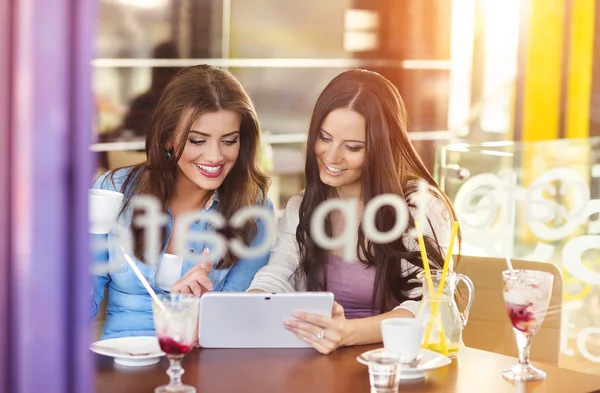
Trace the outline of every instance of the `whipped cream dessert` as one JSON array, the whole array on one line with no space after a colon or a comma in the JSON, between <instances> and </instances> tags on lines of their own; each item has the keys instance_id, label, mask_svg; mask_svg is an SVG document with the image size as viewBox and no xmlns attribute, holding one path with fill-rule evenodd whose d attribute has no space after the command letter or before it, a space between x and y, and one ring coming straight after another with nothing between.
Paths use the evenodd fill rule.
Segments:
<instances>
[{"instance_id":1,"label":"whipped cream dessert","mask_svg":"<svg viewBox=\"0 0 600 393\"><path fill-rule=\"evenodd\" d=\"M534 333L539 329L543 322L550 300L553 282L553 277L551 274L539 271L527 270L516 270L511 273L507 271L503 273L503 293L506 309L512 324L515 329L525 333Z\"/></svg>"}]
</instances>

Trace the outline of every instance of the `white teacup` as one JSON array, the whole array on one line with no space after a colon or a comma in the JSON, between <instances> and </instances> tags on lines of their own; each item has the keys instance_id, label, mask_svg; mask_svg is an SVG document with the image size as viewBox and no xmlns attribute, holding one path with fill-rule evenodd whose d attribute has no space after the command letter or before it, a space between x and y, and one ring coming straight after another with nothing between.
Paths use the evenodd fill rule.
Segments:
<instances>
[{"instance_id":1,"label":"white teacup","mask_svg":"<svg viewBox=\"0 0 600 393\"><path fill-rule=\"evenodd\" d=\"M384 347L388 351L401 354L402 363L408 363L413 361L419 356L424 332L424 326L420 321L410 318L390 318L381 322L381 329Z\"/></svg>"},{"instance_id":2,"label":"white teacup","mask_svg":"<svg viewBox=\"0 0 600 393\"><path fill-rule=\"evenodd\" d=\"M121 193L114 191L98 189L90 189L88 194L89 202L89 232L95 234L106 234L110 232L112 226L116 220L120 210L124 195Z\"/></svg>"}]
</instances>

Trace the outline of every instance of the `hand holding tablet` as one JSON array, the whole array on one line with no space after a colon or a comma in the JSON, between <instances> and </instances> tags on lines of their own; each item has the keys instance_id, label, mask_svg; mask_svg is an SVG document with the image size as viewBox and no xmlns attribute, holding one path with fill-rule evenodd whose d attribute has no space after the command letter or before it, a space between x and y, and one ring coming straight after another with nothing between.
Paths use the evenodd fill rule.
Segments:
<instances>
[{"instance_id":1,"label":"hand holding tablet","mask_svg":"<svg viewBox=\"0 0 600 393\"><path fill-rule=\"evenodd\" d=\"M208 293L201 296L199 324L199 343L201 347L208 348L296 348L311 347L311 345L296 336L293 332L286 329L283 322L292 318L295 312L314 314L331 318L334 301L333 294L328 292L305 292L303 293L282 293L278 294L260 293Z\"/></svg>"}]
</instances>

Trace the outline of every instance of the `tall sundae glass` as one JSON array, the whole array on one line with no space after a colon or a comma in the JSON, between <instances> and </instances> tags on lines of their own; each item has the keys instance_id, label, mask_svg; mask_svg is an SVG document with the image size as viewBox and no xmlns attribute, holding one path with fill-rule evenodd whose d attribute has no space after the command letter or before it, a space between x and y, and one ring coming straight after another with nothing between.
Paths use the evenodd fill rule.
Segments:
<instances>
[{"instance_id":1,"label":"tall sundae glass","mask_svg":"<svg viewBox=\"0 0 600 393\"><path fill-rule=\"evenodd\" d=\"M528 270L508 270L503 272L503 295L507 312L515 333L519 356L519 363L510 369L503 371L504 378L516 381L528 381L545 379L546 373L532 366L529 361L530 347L532 338L540 328L547 313L553 286L553 275L542 271Z\"/></svg>"}]
</instances>

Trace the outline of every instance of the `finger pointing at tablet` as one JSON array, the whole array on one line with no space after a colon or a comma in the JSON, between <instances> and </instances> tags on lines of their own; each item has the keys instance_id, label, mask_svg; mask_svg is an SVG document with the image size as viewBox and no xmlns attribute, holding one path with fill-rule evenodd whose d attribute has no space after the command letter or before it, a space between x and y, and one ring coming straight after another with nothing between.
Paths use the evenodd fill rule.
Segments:
<instances>
[{"instance_id":1,"label":"finger pointing at tablet","mask_svg":"<svg viewBox=\"0 0 600 393\"><path fill-rule=\"evenodd\" d=\"M204 262L197 265L192 268L174 284L171 289L171 293L186 293L193 294L198 296L213 289L212 282L208 276L212 269L212 262ZM208 254L209 250L205 248L202 254Z\"/></svg>"}]
</instances>

